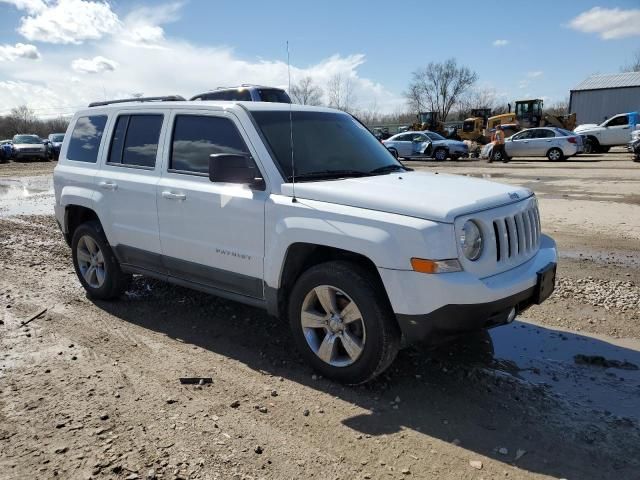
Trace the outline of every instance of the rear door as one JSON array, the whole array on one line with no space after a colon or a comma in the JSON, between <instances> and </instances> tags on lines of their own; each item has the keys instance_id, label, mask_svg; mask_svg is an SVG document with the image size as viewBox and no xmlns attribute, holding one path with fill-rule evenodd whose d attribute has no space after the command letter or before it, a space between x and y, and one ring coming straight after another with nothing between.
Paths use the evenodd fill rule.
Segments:
<instances>
[{"instance_id":1,"label":"rear door","mask_svg":"<svg viewBox=\"0 0 640 480\"><path fill-rule=\"evenodd\" d=\"M399 157L411 157L413 154L413 146L412 142L413 134L405 134L400 135L393 140L393 146L397 149Z\"/></svg>"},{"instance_id":2,"label":"rear door","mask_svg":"<svg viewBox=\"0 0 640 480\"><path fill-rule=\"evenodd\" d=\"M560 146L554 131L546 128L541 128L534 130L535 134L534 138L530 140L531 150L531 155L538 156L544 156L551 148Z\"/></svg>"},{"instance_id":3,"label":"rear door","mask_svg":"<svg viewBox=\"0 0 640 480\"><path fill-rule=\"evenodd\" d=\"M209 155L223 153L249 153L255 160L256 154L246 134L233 114L220 111L204 111L176 110L172 115L171 137L167 139L167 153L161 179L156 190L163 261L170 276L208 287L255 298L263 298L264 224L265 205L268 194L267 188L252 188L247 185L211 182L208 175Z\"/></svg>"},{"instance_id":4,"label":"rear door","mask_svg":"<svg viewBox=\"0 0 640 480\"><path fill-rule=\"evenodd\" d=\"M160 245L156 198L156 186L159 180L159 160L162 156L162 148L160 140L164 133L168 119L168 111L147 110L120 111L117 116L111 119L109 141L103 164L95 179L98 191L103 200L96 203L103 206L100 216L109 224L105 228L109 234L109 241L115 248L122 262L155 271L160 270Z\"/></svg>"}]
</instances>

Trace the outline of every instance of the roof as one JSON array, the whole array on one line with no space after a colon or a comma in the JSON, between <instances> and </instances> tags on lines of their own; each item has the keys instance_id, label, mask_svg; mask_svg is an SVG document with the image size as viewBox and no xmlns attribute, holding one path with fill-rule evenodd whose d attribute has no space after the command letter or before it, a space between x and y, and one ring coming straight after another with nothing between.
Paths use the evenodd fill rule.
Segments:
<instances>
[{"instance_id":1,"label":"roof","mask_svg":"<svg viewBox=\"0 0 640 480\"><path fill-rule=\"evenodd\" d=\"M571 90L572 91L606 89L614 88L635 87L640 87L640 72L627 72L625 73L592 75Z\"/></svg>"}]
</instances>

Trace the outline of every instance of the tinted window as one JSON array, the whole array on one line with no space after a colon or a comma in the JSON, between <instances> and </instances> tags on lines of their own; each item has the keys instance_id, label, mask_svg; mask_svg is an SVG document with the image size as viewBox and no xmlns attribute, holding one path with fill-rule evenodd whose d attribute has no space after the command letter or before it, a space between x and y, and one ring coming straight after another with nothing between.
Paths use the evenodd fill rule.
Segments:
<instances>
[{"instance_id":1,"label":"tinted window","mask_svg":"<svg viewBox=\"0 0 640 480\"><path fill-rule=\"evenodd\" d=\"M112 140L109 158L110 163L149 167L154 167L157 153L159 137L163 119L163 115L122 115L118 117Z\"/></svg>"},{"instance_id":2,"label":"tinted window","mask_svg":"<svg viewBox=\"0 0 640 480\"><path fill-rule=\"evenodd\" d=\"M209 156L213 154L225 153L234 154L249 154L248 150L243 140L233 122L226 118L189 115L178 115L175 120L172 142L171 160L169 168L173 170L208 174Z\"/></svg>"},{"instance_id":3,"label":"tinted window","mask_svg":"<svg viewBox=\"0 0 640 480\"><path fill-rule=\"evenodd\" d=\"M402 168L385 147L361 124L348 114L333 112L299 111L280 110L282 111L255 111L251 112L256 121L285 177L290 178L292 174L292 146L291 137L293 137L293 154L295 162L296 175L325 174L332 171L343 172L368 172L392 165Z\"/></svg>"},{"instance_id":4,"label":"tinted window","mask_svg":"<svg viewBox=\"0 0 640 480\"><path fill-rule=\"evenodd\" d=\"M620 115L622 116L612 118L607 125L607 126L611 127L612 126L625 126L629 124L628 117L627 115Z\"/></svg>"},{"instance_id":5,"label":"tinted window","mask_svg":"<svg viewBox=\"0 0 640 480\"><path fill-rule=\"evenodd\" d=\"M445 140L445 138L438 134L433 132L426 132L426 134L432 141L436 141Z\"/></svg>"},{"instance_id":6,"label":"tinted window","mask_svg":"<svg viewBox=\"0 0 640 480\"><path fill-rule=\"evenodd\" d=\"M412 141L413 135L414 134L402 134L404 135L400 135L395 138L394 141Z\"/></svg>"},{"instance_id":7,"label":"tinted window","mask_svg":"<svg viewBox=\"0 0 640 480\"><path fill-rule=\"evenodd\" d=\"M282 90L278 89L258 89L258 91L261 101L265 102L284 103L291 103L291 99L289 97L287 93Z\"/></svg>"},{"instance_id":8,"label":"tinted window","mask_svg":"<svg viewBox=\"0 0 640 480\"><path fill-rule=\"evenodd\" d=\"M536 133L535 138L551 138L555 137L555 133L551 130L547 129L540 129L542 130L537 130Z\"/></svg>"},{"instance_id":9,"label":"tinted window","mask_svg":"<svg viewBox=\"0 0 640 480\"><path fill-rule=\"evenodd\" d=\"M533 138L534 134L534 130L528 130L523 132L522 132L513 136L514 141L515 140L520 140L529 139Z\"/></svg>"},{"instance_id":10,"label":"tinted window","mask_svg":"<svg viewBox=\"0 0 640 480\"><path fill-rule=\"evenodd\" d=\"M78 118L71 136L68 147L67 158L71 160L92 163L96 163L100 144L107 119L107 115L97 115Z\"/></svg>"}]
</instances>

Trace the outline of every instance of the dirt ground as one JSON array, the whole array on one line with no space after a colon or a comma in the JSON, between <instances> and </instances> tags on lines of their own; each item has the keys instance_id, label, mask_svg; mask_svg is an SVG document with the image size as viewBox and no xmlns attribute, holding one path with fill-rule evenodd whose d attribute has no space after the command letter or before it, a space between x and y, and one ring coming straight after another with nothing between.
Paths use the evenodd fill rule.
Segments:
<instances>
[{"instance_id":1,"label":"dirt ground","mask_svg":"<svg viewBox=\"0 0 640 480\"><path fill-rule=\"evenodd\" d=\"M69 251L50 212L52 163L0 165L0 445L0 479L55 478L366 479L493 479L498 478L639 479L640 411L640 169L623 151L554 164L535 160L518 160L506 165L472 161L438 163L408 162L417 169L478 176L530 187L538 194L544 231L557 240L561 257L558 289L544 305L533 307L513 324L482 333L432 351L414 347L402 351L391 369L379 379L362 387L345 387L317 377L293 350L287 325L256 309L139 277L124 297L117 302L95 302L87 299L73 272ZM182 385L180 377L210 377L213 383Z\"/></svg>"}]
</instances>

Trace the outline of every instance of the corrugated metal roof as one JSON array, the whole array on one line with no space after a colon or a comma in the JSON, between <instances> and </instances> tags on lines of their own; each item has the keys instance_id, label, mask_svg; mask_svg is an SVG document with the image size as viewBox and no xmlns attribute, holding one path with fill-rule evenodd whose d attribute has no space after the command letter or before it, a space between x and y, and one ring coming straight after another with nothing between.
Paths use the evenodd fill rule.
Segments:
<instances>
[{"instance_id":1,"label":"corrugated metal roof","mask_svg":"<svg viewBox=\"0 0 640 480\"><path fill-rule=\"evenodd\" d=\"M628 73L606 74L592 75L571 90L573 91L614 88L627 87L640 87L640 72L626 72Z\"/></svg>"}]
</instances>

